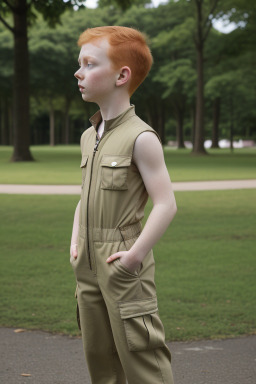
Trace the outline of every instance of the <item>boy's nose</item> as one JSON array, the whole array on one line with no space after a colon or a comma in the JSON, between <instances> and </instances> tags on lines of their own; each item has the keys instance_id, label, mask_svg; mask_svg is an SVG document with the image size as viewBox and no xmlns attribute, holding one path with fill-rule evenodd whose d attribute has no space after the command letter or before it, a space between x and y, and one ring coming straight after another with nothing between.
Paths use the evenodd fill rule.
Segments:
<instances>
[{"instance_id":1,"label":"boy's nose","mask_svg":"<svg viewBox=\"0 0 256 384\"><path fill-rule=\"evenodd\" d=\"M77 70L74 74L74 75L77 79L81 79L82 77L80 73L78 72L81 70Z\"/></svg>"}]
</instances>

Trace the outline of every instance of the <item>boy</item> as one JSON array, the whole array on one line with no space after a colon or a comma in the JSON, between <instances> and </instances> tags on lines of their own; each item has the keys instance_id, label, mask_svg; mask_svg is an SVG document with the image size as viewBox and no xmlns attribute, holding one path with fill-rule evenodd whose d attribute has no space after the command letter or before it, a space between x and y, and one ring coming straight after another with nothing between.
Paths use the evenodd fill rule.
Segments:
<instances>
[{"instance_id":1,"label":"boy","mask_svg":"<svg viewBox=\"0 0 256 384\"><path fill-rule=\"evenodd\" d=\"M176 204L169 177L164 161L162 148L156 132L136 116L133 106L130 106L130 97L147 75L152 64L152 57L143 35L139 32L130 28L113 26L88 29L79 37L78 44L81 48L79 59L80 68L75 74L84 101L97 103L100 109L91 119L92 127L86 130L81 137L82 167L82 184L81 199L76 207L71 243L71 262L77 281L77 298L84 350L91 378L93 384L125 384L127 379L130 384L173 384L170 352L165 343L163 326L159 317L154 280L154 262L152 247L160 239L176 213ZM140 225L149 194L153 202L153 208L143 230Z\"/></svg>"}]
</instances>

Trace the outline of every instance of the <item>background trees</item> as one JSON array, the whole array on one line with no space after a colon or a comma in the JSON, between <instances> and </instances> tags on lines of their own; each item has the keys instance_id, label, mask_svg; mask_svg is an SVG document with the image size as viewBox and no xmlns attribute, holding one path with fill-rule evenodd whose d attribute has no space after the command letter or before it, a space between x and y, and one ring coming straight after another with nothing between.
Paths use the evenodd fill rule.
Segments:
<instances>
[{"instance_id":1,"label":"background trees","mask_svg":"<svg viewBox=\"0 0 256 384\"><path fill-rule=\"evenodd\" d=\"M29 161L33 160L29 149L30 139L30 125L29 120L30 116L29 105L29 94L30 96L29 83L30 78L29 71L28 29L29 24L36 20L37 12L42 14L45 19L53 26L59 21L59 18L66 8L72 6L70 1L55 0L53 3L51 0L46 1L42 0L3 0L0 4L0 20L7 29L13 34L14 40L14 69L13 92L13 119L14 141L14 151L12 157L12 161ZM10 12L12 16L12 22L7 21L4 17ZM72 3L75 4L75 0Z\"/></svg>"},{"instance_id":2,"label":"background trees","mask_svg":"<svg viewBox=\"0 0 256 384\"><path fill-rule=\"evenodd\" d=\"M101 0L97 9L80 9L75 12L71 6L66 9L61 2L56 2L60 7L53 10L47 2L27 0L28 17L30 21L28 46L30 75L29 82L30 94L19 85L27 79L27 75L15 75L11 65L15 59L12 35L5 26L0 24L0 82L1 144L14 144L14 160L29 159L29 142L39 144L79 143L80 133L89 126L88 118L98 107L83 102L77 90L77 83L73 75L77 67L78 48L76 42L79 35L85 28L112 24L130 26L144 31L148 35L154 59L154 64L149 76L132 98L132 102L136 104L136 112L158 131L163 141L174 140L181 149L186 141L192 141L195 153L204 153L204 138L211 138L215 147L221 138L255 138L255 121L256 83L255 52L256 14L254 2L241 0L227 1L171 0L167 3L156 8L148 7L149 1L130 0L126 2ZM229 34L224 34L211 27L215 15L236 23L237 28ZM28 102L23 100L21 106L17 108L17 98L12 96L11 87L12 82L19 90L19 97L25 99L30 95L30 121L23 116L28 109ZM9 7L3 1L0 10L0 19ZM11 19L6 12L4 21L13 29ZM49 20L54 23L59 19L60 23L50 29ZM197 12L201 3L201 19ZM125 6L125 12L118 4ZM18 58L22 58L23 53L19 53ZM46 15L48 22L43 19Z\"/></svg>"}]
</instances>

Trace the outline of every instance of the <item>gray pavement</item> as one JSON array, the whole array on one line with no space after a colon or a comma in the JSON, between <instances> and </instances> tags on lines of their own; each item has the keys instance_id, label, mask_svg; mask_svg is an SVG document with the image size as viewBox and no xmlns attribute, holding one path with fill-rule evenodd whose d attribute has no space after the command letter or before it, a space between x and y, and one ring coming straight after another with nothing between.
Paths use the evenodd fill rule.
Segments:
<instances>
[{"instance_id":1,"label":"gray pavement","mask_svg":"<svg viewBox=\"0 0 256 384\"><path fill-rule=\"evenodd\" d=\"M178 182L174 182L172 183L174 191L192 191L215 190L240 189L256 189L256 179L251 179L249 180L233 180L211 181ZM8 184L0 184L0 194L44 194L55 194L80 195L81 191L81 187L78 185L30 185Z\"/></svg>"},{"instance_id":2,"label":"gray pavement","mask_svg":"<svg viewBox=\"0 0 256 384\"><path fill-rule=\"evenodd\" d=\"M81 338L76 338L51 334L40 331L28 331L17 333L12 328L0 328L1 351L0 356L0 384L90 384L88 372L84 361ZM172 353L172 362L175 384L256 384L256 335L232 339L220 340L208 340L188 342L179 342L167 343ZM25 374L30 376L21 376Z\"/></svg>"}]
</instances>

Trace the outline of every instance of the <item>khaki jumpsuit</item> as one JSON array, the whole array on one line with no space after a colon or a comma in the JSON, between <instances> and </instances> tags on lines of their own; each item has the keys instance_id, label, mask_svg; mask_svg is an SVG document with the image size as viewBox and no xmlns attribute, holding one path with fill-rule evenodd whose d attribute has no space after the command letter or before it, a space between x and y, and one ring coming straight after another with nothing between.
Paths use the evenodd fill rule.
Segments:
<instances>
[{"instance_id":1,"label":"khaki jumpsuit","mask_svg":"<svg viewBox=\"0 0 256 384\"><path fill-rule=\"evenodd\" d=\"M105 122L104 132L100 141L96 143L96 129L101 120L101 115L98 111L90 120L93 126L84 132L81 139L82 163L82 187L77 259L72 259L71 263L77 280L77 298L84 350L92 384L125 384L127 379L129 384L173 384L170 352L165 343L164 329L159 317L154 279L154 260L152 250L145 258L136 272L130 272L118 259L109 264L105 260L115 252L129 250L141 232L141 222L148 197L142 178L132 158L136 138L144 131L155 131L135 115L134 107L132 106L116 118Z\"/></svg>"}]
</instances>

